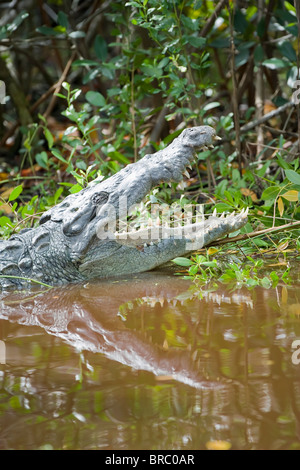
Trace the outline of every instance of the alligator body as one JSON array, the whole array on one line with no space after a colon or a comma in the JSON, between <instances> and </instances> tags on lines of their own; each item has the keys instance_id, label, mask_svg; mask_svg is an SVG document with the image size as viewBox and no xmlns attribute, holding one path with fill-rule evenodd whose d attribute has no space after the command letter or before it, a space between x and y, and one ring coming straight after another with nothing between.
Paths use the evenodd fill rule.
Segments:
<instances>
[{"instance_id":1,"label":"alligator body","mask_svg":"<svg viewBox=\"0 0 300 470\"><path fill-rule=\"evenodd\" d=\"M69 196L63 201L42 215L39 227L23 230L9 239L0 243L0 284L3 289L29 285L34 280L53 285L59 285L71 282L85 281L90 279L124 275L150 270L169 261L175 257L182 256L242 227L248 221L246 213L219 218L214 215L205 221L182 228L170 229L163 235L158 231L158 236L149 239L149 231L140 231L136 234L127 234L118 233L119 220L126 216L126 210L141 201L153 187L162 182L180 181L186 168L193 159L195 151L212 144L215 137L215 130L208 126L186 128L168 147L151 155L147 155L137 162L129 165L111 177L103 181L96 180L80 192Z\"/></svg>"}]
</instances>

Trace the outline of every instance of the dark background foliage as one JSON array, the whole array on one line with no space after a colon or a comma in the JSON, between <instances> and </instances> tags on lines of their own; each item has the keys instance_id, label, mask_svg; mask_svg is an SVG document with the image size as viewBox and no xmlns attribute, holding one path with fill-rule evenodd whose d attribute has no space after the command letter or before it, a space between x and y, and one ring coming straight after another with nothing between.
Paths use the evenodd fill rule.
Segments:
<instances>
[{"instance_id":1,"label":"dark background foliage","mask_svg":"<svg viewBox=\"0 0 300 470\"><path fill-rule=\"evenodd\" d=\"M215 127L222 140L215 148L199 154L189 179L181 185L161 189L160 196L167 201L179 196L183 188L186 199L204 203L207 212L215 205L218 212L250 206L252 213L252 226L245 229L283 224L299 218L299 107L298 103L299 38L297 2L277 0L263 1L153 0L105 1L15 0L1 3L0 38L0 78L6 86L6 94L0 109L0 134L2 215L0 222L4 236L16 225L33 224L40 214L67 194L79 190L98 175L108 176L127 164L166 145L187 126L206 124Z\"/></svg>"}]
</instances>

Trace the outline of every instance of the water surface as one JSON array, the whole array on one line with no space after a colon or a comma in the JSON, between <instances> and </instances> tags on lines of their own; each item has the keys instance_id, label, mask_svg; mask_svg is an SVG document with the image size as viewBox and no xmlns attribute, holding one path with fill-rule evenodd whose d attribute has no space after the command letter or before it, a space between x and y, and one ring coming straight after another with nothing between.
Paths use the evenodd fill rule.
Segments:
<instances>
[{"instance_id":1,"label":"water surface","mask_svg":"<svg viewBox=\"0 0 300 470\"><path fill-rule=\"evenodd\" d=\"M293 342L300 338L300 286L279 286L275 289L242 289L232 292L222 286L215 292L204 291L202 297L193 284L170 274L151 272L126 280L106 281L55 288L47 291L36 288L31 291L1 295L0 311L0 449L169 449L205 449L215 443L235 449L300 449L300 368Z\"/></svg>"}]
</instances>

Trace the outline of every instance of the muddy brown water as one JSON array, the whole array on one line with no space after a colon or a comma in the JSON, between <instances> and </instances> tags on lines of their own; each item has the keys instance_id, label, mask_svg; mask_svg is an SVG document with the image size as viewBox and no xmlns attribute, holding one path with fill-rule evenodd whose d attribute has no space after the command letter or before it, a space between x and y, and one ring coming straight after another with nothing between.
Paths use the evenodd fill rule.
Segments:
<instances>
[{"instance_id":1,"label":"muddy brown water","mask_svg":"<svg viewBox=\"0 0 300 470\"><path fill-rule=\"evenodd\" d=\"M112 449L116 450L155 449L199 450L214 447L238 449L300 449L300 305L300 285L280 285L275 289L229 290L222 286L213 292L204 289L202 298L193 284L168 273L151 272L124 280L106 281L55 288L47 291L36 288L31 291L1 295L0 307L0 449Z\"/></svg>"}]
</instances>

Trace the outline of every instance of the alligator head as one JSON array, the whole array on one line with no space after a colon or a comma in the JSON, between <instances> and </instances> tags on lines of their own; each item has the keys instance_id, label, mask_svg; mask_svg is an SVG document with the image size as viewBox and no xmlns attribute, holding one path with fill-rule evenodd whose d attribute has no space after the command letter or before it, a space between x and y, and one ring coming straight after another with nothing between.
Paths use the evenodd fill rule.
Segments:
<instances>
[{"instance_id":1,"label":"alligator head","mask_svg":"<svg viewBox=\"0 0 300 470\"><path fill-rule=\"evenodd\" d=\"M21 281L12 277L35 279L52 284L58 284L100 277L108 277L150 270L178 256L182 256L242 227L247 222L247 213L242 212L236 216L219 218L214 215L206 220L176 228L167 228L162 232L161 228L155 233L141 229L138 233L126 232L119 232L119 221L125 218L129 209L140 202L150 191L153 187L163 182L180 181L187 167L193 159L195 152L213 144L216 131L207 125L185 129L168 147L151 155L147 155L137 162L129 165L111 177L103 181L96 180L80 192L69 196L62 202L44 213L37 228L21 232L0 246L0 266L2 286L18 285Z\"/></svg>"}]
</instances>

